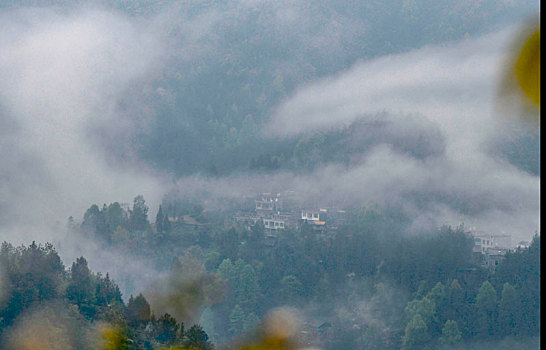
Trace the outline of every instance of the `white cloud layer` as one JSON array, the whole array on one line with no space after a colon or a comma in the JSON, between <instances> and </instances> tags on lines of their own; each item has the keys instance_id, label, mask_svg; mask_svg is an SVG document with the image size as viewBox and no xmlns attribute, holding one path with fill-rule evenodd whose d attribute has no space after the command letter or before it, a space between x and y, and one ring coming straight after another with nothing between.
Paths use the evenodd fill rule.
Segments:
<instances>
[{"instance_id":1,"label":"white cloud layer","mask_svg":"<svg viewBox=\"0 0 546 350\"><path fill-rule=\"evenodd\" d=\"M133 129L148 116L132 114L145 106L137 100L143 96L147 80L155 74L160 66L164 49L159 38L143 24L117 13L96 9L82 8L72 10L26 9L2 11L0 20L0 122L8 127L0 140L0 156L2 163L0 170L0 226L3 230L1 239L9 238L13 243L50 240L59 235L51 231L56 221L65 220L70 214L78 218L93 203L101 204L116 201L131 201L138 194L142 194L153 203L159 202L162 191L160 180L144 167L127 164L111 164L103 149L91 135L93 130L103 129L123 137L129 137Z\"/></svg>"},{"instance_id":2,"label":"white cloud layer","mask_svg":"<svg viewBox=\"0 0 546 350\"><path fill-rule=\"evenodd\" d=\"M516 28L510 28L475 39L441 46L431 46L406 53L388 56L357 64L347 71L303 87L278 107L269 125L269 131L284 136L330 129L347 125L359 118L374 119L380 113L393 116L413 115L432 122L439 127L446 140L445 154L421 161L395 153L383 144L372 151L359 166L350 169L330 168L320 170L315 176L327 180L321 182L324 192L380 202L399 200L410 205L417 196L427 196L428 208L415 210L416 222L425 221L436 224L455 224L463 222L467 225L495 233L505 232L513 235L515 239L528 239L539 227L539 177L528 174L490 154L486 146L492 140L508 137L511 124L493 113L495 99L510 40Z\"/></svg>"}]
</instances>

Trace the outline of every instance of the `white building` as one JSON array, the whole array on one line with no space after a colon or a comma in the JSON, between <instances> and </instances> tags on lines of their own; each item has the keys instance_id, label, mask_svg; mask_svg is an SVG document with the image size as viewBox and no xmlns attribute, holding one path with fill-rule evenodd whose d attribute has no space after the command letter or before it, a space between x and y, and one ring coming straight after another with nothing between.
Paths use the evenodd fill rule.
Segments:
<instances>
[{"instance_id":1,"label":"white building","mask_svg":"<svg viewBox=\"0 0 546 350\"><path fill-rule=\"evenodd\" d=\"M474 251L476 252L480 251L483 255L487 253L487 249L491 248L510 249L512 248L511 240L511 236L503 234L499 235L488 234L483 232L475 231L470 233L473 236L475 245L474 246Z\"/></svg>"},{"instance_id":2,"label":"white building","mask_svg":"<svg viewBox=\"0 0 546 350\"><path fill-rule=\"evenodd\" d=\"M326 217L327 211L326 209L312 210L305 209L301 211L301 220L312 221L326 221Z\"/></svg>"}]
</instances>

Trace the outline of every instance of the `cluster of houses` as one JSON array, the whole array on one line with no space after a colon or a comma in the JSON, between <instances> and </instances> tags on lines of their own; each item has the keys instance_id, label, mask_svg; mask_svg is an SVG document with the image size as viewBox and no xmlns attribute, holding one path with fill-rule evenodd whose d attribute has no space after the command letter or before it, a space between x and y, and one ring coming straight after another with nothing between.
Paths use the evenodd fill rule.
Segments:
<instances>
[{"instance_id":1,"label":"cluster of houses","mask_svg":"<svg viewBox=\"0 0 546 350\"><path fill-rule=\"evenodd\" d=\"M304 208L295 206L291 200L290 194L279 194L263 193L253 199L253 205L251 209L237 213L234 219L248 228L255 225L258 221L262 222L266 233L269 238L275 237L277 232L289 228L300 228L304 225L318 233L335 232L340 225L346 222L347 218L345 211L334 208ZM514 249L528 247L529 242L523 241L514 246L510 235L502 234L491 234L473 229L467 232L474 240L473 252L477 260L486 268L495 269L504 258L507 252Z\"/></svg>"},{"instance_id":2,"label":"cluster of houses","mask_svg":"<svg viewBox=\"0 0 546 350\"><path fill-rule=\"evenodd\" d=\"M259 221L263 222L265 232L270 235L275 235L276 232L289 228L300 228L303 224L320 233L335 231L339 225L343 223L346 218L345 211L334 208L300 208L295 206L290 200L289 195L264 193L254 199L254 206L252 210L236 213L235 220L250 227L254 225Z\"/></svg>"}]
</instances>

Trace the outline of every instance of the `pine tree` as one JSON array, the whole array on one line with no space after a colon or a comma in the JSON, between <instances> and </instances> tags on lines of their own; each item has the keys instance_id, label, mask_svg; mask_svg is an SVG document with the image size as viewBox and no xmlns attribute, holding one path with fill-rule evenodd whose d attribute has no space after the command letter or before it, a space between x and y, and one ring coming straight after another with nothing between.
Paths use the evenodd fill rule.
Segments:
<instances>
[{"instance_id":1,"label":"pine tree","mask_svg":"<svg viewBox=\"0 0 546 350\"><path fill-rule=\"evenodd\" d=\"M83 257L79 257L72 265L70 272L70 281L66 290L66 297L78 305L81 313L88 318L93 318L96 311L94 307L96 287L93 284L91 273L88 267L87 260Z\"/></svg>"},{"instance_id":2,"label":"pine tree","mask_svg":"<svg viewBox=\"0 0 546 350\"><path fill-rule=\"evenodd\" d=\"M169 232L171 229L171 223L169 219L169 215L168 214L164 216L163 225L163 231L165 232Z\"/></svg>"},{"instance_id":3,"label":"pine tree","mask_svg":"<svg viewBox=\"0 0 546 350\"><path fill-rule=\"evenodd\" d=\"M456 322L452 320L447 320L442 330L442 336L440 337L440 341L442 344L453 345L458 343L461 339L461 333L458 328L458 326Z\"/></svg>"},{"instance_id":4,"label":"pine tree","mask_svg":"<svg viewBox=\"0 0 546 350\"><path fill-rule=\"evenodd\" d=\"M206 350L211 350L214 348L207 334L199 324L195 324L185 333L186 339L185 345L191 349Z\"/></svg>"},{"instance_id":5,"label":"pine tree","mask_svg":"<svg viewBox=\"0 0 546 350\"><path fill-rule=\"evenodd\" d=\"M244 313L243 309L237 304L233 309L230 315L230 327L229 327L231 334L236 335L241 333L243 329L245 316Z\"/></svg>"},{"instance_id":6,"label":"pine tree","mask_svg":"<svg viewBox=\"0 0 546 350\"><path fill-rule=\"evenodd\" d=\"M163 228L164 223L164 219L165 219L162 211L162 207L160 204L156 217L155 226L156 224L156 229L157 233L163 233L164 231L164 226Z\"/></svg>"},{"instance_id":7,"label":"pine tree","mask_svg":"<svg viewBox=\"0 0 546 350\"><path fill-rule=\"evenodd\" d=\"M476 299L476 304L478 319L478 333L482 336L493 336L495 328L494 325L496 316L497 306L497 295L495 289L489 281L484 281L479 290Z\"/></svg>"},{"instance_id":8,"label":"pine tree","mask_svg":"<svg viewBox=\"0 0 546 350\"><path fill-rule=\"evenodd\" d=\"M499 306L499 328L504 335L514 335L516 334L521 323L521 311L522 307L519 295L515 288L508 283L505 283L503 287L501 299Z\"/></svg>"},{"instance_id":9,"label":"pine tree","mask_svg":"<svg viewBox=\"0 0 546 350\"><path fill-rule=\"evenodd\" d=\"M132 294L127 305L127 319L131 325L132 324L145 323L151 321L151 311L150 306L142 294L140 294L134 299Z\"/></svg>"},{"instance_id":10,"label":"pine tree","mask_svg":"<svg viewBox=\"0 0 546 350\"><path fill-rule=\"evenodd\" d=\"M403 349L407 350L414 349L422 349L429 340L428 328L426 324L420 314L416 314L406 326L405 333L402 339Z\"/></svg>"},{"instance_id":11,"label":"pine tree","mask_svg":"<svg viewBox=\"0 0 546 350\"><path fill-rule=\"evenodd\" d=\"M130 223L133 230L141 231L145 230L148 226L148 221L147 214L149 209L145 203L145 201L142 195L140 195L134 198L133 208L130 214Z\"/></svg>"}]
</instances>

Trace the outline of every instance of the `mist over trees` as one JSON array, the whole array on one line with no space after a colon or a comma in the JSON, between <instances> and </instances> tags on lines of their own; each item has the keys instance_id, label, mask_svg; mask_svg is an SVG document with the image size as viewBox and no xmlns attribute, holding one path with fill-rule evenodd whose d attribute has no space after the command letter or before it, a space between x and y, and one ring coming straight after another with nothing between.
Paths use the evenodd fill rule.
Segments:
<instances>
[{"instance_id":1,"label":"mist over trees","mask_svg":"<svg viewBox=\"0 0 546 350\"><path fill-rule=\"evenodd\" d=\"M282 344L285 349L505 349L538 347L540 332L540 233L539 228L540 130L521 121L516 113L498 107L498 82L522 21L539 10L537 1L360 1L188 1L138 0L134 1L0 0L0 249L0 349L252 349ZM293 224L280 227L257 217L252 196L263 191L291 193ZM511 234L522 246L507 252L497 265L485 266L469 230ZM343 221L310 224L296 212L305 207L320 209L324 206L343 212ZM267 333L270 314L280 310L292 316L278 318L291 336Z\"/></svg>"},{"instance_id":2,"label":"mist over trees","mask_svg":"<svg viewBox=\"0 0 546 350\"><path fill-rule=\"evenodd\" d=\"M264 226L258 224L248 229L238 225L226 226L227 213L203 211L199 204L190 201L174 203L164 202L156 216L162 223L169 216L171 228L150 223L146 215L149 210L142 196L137 196L132 208L122 209L117 203L104 205L102 211L94 204L85 214L80 228L74 227L73 235L91 235L104 243L104 249L118 249L134 259L146 259L160 271L170 271L172 288L154 295L155 288L140 291L124 301L119 288L109 276L91 272L84 257L78 258L67 270L51 244L14 247L8 243L3 243L0 256L3 268L3 286L8 286L0 311L2 338L6 343L28 309L53 302L74 306L70 319L77 319L81 331L100 321L117 324L136 349L160 346L204 344L205 348L225 344L254 330L268 311L279 306L292 306L301 310L303 320L312 334L305 341L325 349L352 348L410 349L439 348L521 337L529 340L539 335L539 253L540 237L535 235L530 247L511 251L494 271L485 269L472 253L473 241L462 227L442 227L436 232L408 235L403 220L394 220L400 213L374 208L362 208L353 212L351 219L334 233L323 235L303 228L280 231L275 245L264 244ZM170 310L184 319L195 318L205 326L186 326L167 312L154 316L154 310ZM132 216L137 214L141 222L135 226ZM104 222L119 223L115 230ZM126 235L113 239L121 229ZM328 324L330 328L320 329L321 324ZM200 297L191 296L195 289Z\"/></svg>"}]
</instances>

